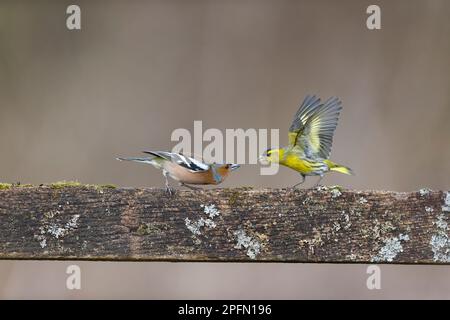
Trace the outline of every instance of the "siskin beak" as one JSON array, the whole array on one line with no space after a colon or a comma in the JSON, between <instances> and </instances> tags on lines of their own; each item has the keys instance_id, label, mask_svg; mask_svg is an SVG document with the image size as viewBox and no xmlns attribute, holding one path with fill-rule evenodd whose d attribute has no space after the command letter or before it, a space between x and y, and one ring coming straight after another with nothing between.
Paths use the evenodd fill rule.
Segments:
<instances>
[{"instance_id":1,"label":"siskin beak","mask_svg":"<svg viewBox=\"0 0 450 320\"><path fill-rule=\"evenodd\" d=\"M270 162L266 156L262 155L259 158L259 160L260 164L265 165L269 165L270 163Z\"/></svg>"}]
</instances>

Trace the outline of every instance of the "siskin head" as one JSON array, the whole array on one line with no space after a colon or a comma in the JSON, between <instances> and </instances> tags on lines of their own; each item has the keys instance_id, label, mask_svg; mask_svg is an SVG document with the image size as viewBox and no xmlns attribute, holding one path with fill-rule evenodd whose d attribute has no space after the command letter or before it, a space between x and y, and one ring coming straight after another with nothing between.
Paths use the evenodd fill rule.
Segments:
<instances>
[{"instance_id":1,"label":"siskin head","mask_svg":"<svg viewBox=\"0 0 450 320\"><path fill-rule=\"evenodd\" d=\"M260 157L259 160L261 164L266 165L267 165L271 163L277 163L280 161L280 157L282 153L282 150L280 149L272 149L270 148L264 152Z\"/></svg>"}]
</instances>

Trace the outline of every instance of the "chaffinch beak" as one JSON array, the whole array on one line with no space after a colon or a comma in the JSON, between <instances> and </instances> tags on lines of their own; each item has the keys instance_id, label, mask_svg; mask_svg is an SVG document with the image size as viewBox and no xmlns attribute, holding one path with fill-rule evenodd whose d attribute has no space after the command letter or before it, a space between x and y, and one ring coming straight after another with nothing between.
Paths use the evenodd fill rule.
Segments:
<instances>
[{"instance_id":1,"label":"chaffinch beak","mask_svg":"<svg viewBox=\"0 0 450 320\"><path fill-rule=\"evenodd\" d=\"M230 166L230 170L233 171L238 169L239 167L240 169L240 165L238 164L231 164Z\"/></svg>"}]
</instances>

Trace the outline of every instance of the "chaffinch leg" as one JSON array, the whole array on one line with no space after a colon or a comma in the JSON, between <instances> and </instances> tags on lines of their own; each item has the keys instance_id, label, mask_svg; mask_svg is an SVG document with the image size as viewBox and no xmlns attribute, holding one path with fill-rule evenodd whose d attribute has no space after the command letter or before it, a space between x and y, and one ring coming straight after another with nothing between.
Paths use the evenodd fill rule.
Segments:
<instances>
[{"instance_id":1,"label":"chaffinch leg","mask_svg":"<svg viewBox=\"0 0 450 320\"><path fill-rule=\"evenodd\" d=\"M173 188L170 187L168 179L168 175L169 173L165 170L163 170L163 174L165 178L165 189L167 193L171 196L174 193Z\"/></svg>"}]
</instances>

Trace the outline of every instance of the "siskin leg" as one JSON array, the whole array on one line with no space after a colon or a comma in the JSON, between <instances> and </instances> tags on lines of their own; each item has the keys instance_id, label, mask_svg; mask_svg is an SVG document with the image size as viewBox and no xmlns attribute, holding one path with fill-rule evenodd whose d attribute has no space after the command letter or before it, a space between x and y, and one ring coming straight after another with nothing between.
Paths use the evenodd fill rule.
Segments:
<instances>
[{"instance_id":1,"label":"siskin leg","mask_svg":"<svg viewBox=\"0 0 450 320\"><path fill-rule=\"evenodd\" d=\"M168 179L168 175L169 173L165 170L163 170L163 174L165 178L165 185L166 191L169 195L173 195L173 189L170 187Z\"/></svg>"},{"instance_id":2,"label":"siskin leg","mask_svg":"<svg viewBox=\"0 0 450 320\"><path fill-rule=\"evenodd\" d=\"M303 180L293 186L292 188L294 188L298 186L299 185L303 184L305 181L305 175L301 174L302 179Z\"/></svg>"},{"instance_id":3,"label":"siskin leg","mask_svg":"<svg viewBox=\"0 0 450 320\"><path fill-rule=\"evenodd\" d=\"M323 174L322 174L317 182L314 187L318 187L319 186L321 181L323 178Z\"/></svg>"}]
</instances>

